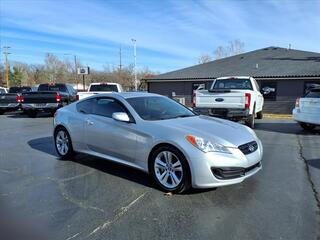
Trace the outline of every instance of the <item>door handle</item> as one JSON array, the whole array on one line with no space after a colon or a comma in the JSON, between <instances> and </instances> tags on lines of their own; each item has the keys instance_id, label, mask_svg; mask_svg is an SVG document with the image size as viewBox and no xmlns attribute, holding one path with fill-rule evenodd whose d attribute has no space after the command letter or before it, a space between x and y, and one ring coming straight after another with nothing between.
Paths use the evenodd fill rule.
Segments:
<instances>
[{"instance_id":1,"label":"door handle","mask_svg":"<svg viewBox=\"0 0 320 240\"><path fill-rule=\"evenodd\" d=\"M93 125L95 123L89 120L86 120L86 124L89 125Z\"/></svg>"}]
</instances>

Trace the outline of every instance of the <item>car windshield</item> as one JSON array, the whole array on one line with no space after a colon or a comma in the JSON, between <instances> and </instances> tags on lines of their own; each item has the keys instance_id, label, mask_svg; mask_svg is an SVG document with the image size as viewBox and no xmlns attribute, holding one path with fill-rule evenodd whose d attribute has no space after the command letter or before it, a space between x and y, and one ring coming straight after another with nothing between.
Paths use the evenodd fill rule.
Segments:
<instances>
[{"instance_id":1,"label":"car windshield","mask_svg":"<svg viewBox=\"0 0 320 240\"><path fill-rule=\"evenodd\" d=\"M0 88L0 94L5 94L6 93L4 89Z\"/></svg>"},{"instance_id":2,"label":"car windshield","mask_svg":"<svg viewBox=\"0 0 320 240\"><path fill-rule=\"evenodd\" d=\"M31 87L12 87L9 89L9 93L19 93L30 92L32 90Z\"/></svg>"},{"instance_id":3,"label":"car windshield","mask_svg":"<svg viewBox=\"0 0 320 240\"><path fill-rule=\"evenodd\" d=\"M116 85L112 84L101 84L97 85L92 85L91 84L90 91L94 92L98 92L102 91L107 92L118 92L118 89Z\"/></svg>"},{"instance_id":4,"label":"car windshield","mask_svg":"<svg viewBox=\"0 0 320 240\"><path fill-rule=\"evenodd\" d=\"M46 91L63 92L67 92L67 89L65 85L63 84L41 84L38 89L38 91Z\"/></svg>"},{"instance_id":5,"label":"car windshield","mask_svg":"<svg viewBox=\"0 0 320 240\"><path fill-rule=\"evenodd\" d=\"M312 90L305 95L305 98L320 98L320 89L314 89Z\"/></svg>"},{"instance_id":6,"label":"car windshield","mask_svg":"<svg viewBox=\"0 0 320 240\"><path fill-rule=\"evenodd\" d=\"M192 111L180 104L175 101L165 97L156 96L152 97L139 97L126 99L129 103L143 120L161 120L177 118L182 117L189 117L196 116Z\"/></svg>"},{"instance_id":7,"label":"car windshield","mask_svg":"<svg viewBox=\"0 0 320 240\"><path fill-rule=\"evenodd\" d=\"M216 80L214 85L212 89L231 89L248 90L252 90L252 87L250 79L235 79L229 78L231 79L224 79Z\"/></svg>"}]
</instances>

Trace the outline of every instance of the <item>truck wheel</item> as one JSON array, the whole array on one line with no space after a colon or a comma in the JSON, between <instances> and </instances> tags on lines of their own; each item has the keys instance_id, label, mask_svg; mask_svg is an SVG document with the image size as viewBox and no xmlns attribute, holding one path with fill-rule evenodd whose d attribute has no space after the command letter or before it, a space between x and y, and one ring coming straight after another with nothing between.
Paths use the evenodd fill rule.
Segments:
<instances>
[{"instance_id":1,"label":"truck wheel","mask_svg":"<svg viewBox=\"0 0 320 240\"><path fill-rule=\"evenodd\" d=\"M308 131L309 131L313 130L316 126L315 125L306 123L300 122L300 126L304 129Z\"/></svg>"},{"instance_id":2,"label":"truck wheel","mask_svg":"<svg viewBox=\"0 0 320 240\"><path fill-rule=\"evenodd\" d=\"M31 110L27 112L27 115L32 118L38 117L37 116L37 112L32 110Z\"/></svg>"},{"instance_id":3,"label":"truck wheel","mask_svg":"<svg viewBox=\"0 0 320 240\"><path fill-rule=\"evenodd\" d=\"M251 115L245 120L245 124L249 127L253 129L254 129L255 125L255 107L254 107L252 115Z\"/></svg>"},{"instance_id":4,"label":"truck wheel","mask_svg":"<svg viewBox=\"0 0 320 240\"><path fill-rule=\"evenodd\" d=\"M261 111L257 113L257 119L263 119L263 112Z\"/></svg>"},{"instance_id":5,"label":"truck wheel","mask_svg":"<svg viewBox=\"0 0 320 240\"><path fill-rule=\"evenodd\" d=\"M56 112L56 110L51 110L50 113L51 117L55 117L54 116Z\"/></svg>"}]
</instances>

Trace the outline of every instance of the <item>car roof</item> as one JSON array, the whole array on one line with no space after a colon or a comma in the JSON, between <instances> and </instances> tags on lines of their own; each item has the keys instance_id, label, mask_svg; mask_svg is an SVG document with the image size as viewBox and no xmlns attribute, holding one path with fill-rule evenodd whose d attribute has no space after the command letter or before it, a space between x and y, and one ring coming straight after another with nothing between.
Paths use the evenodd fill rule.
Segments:
<instances>
[{"instance_id":1,"label":"car roof","mask_svg":"<svg viewBox=\"0 0 320 240\"><path fill-rule=\"evenodd\" d=\"M153 96L164 97L161 95L152 93L144 92L113 92L109 93L100 93L99 96L119 96L125 99L141 97L149 97ZM95 95L93 96L98 96L96 95Z\"/></svg>"}]
</instances>

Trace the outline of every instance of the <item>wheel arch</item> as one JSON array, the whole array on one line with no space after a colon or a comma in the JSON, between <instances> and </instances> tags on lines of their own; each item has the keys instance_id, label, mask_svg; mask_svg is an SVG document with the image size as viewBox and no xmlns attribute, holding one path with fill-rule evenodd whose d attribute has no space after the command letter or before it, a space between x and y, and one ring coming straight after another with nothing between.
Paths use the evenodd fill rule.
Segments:
<instances>
[{"instance_id":1,"label":"wheel arch","mask_svg":"<svg viewBox=\"0 0 320 240\"><path fill-rule=\"evenodd\" d=\"M192 172L190 166L191 165L188 158L187 157L183 150L174 144L166 142L160 142L153 146L150 152L149 151L148 160L148 172L151 173L150 166L151 168L150 162L151 164L151 158L153 154L158 148L168 146L173 148L179 152L181 153L185 160L186 160L189 174L190 180L192 183Z\"/></svg>"}]
</instances>

